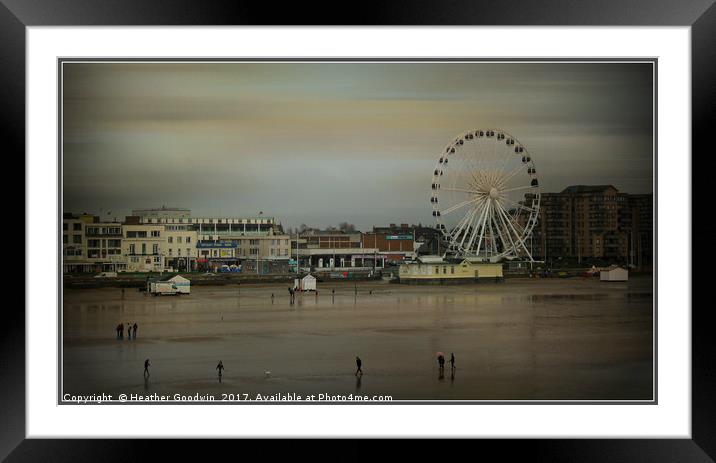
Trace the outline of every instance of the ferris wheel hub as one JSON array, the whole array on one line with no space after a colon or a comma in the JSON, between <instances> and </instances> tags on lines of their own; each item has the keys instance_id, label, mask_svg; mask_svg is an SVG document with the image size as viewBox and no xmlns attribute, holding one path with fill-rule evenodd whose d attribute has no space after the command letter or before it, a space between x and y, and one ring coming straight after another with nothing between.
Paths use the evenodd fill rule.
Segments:
<instances>
[{"instance_id":1,"label":"ferris wheel hub","mask_svg":"<svg viewBox=\"0 0 716 463\"><path fill-rule=\"evenodd\" d=\"M494 200L499 198L499 192L496 187L492 187L489 192L489 194L490 198Z\"/></svg>"}]
</instances>

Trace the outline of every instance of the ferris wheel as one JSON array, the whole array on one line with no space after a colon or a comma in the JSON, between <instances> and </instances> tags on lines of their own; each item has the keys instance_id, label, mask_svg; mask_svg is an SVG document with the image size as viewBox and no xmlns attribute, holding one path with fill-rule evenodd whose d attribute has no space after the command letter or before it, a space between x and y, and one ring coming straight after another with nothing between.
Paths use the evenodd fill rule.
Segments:
<instances>
[{"instance_id":1,"label":"ferris wheel","mask_svg":"<svg viewBox=\"0 0 716 463\"><path fill-rule=\"evenodd\" d=\"M462 134L449 143L440 154L433 173L431 203L434 217L448 244L448 251L458 256L492 262L521 256L533 261L527 242L538 219L540 200L539 183L534 161L525 147L509 133L496 129L479 129Z\"/></svg>"}]
</instances>

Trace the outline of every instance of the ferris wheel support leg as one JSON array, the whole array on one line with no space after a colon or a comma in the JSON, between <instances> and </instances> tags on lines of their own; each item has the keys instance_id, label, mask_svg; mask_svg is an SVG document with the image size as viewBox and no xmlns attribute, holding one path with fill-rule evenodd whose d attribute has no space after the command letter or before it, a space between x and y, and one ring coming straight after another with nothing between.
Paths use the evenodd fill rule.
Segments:
<instances>
[{"instance_id":1,"label":"ferris wheel support leg","mask_svg":"<svg viewBox=\"0 0 716 463\"><path fill-rule=\"evenodd\" d=\"M512 238L508 225L509 219L505 217L504 208L498 203L499 211L498 215L507 234L512 247L513 252L516 252L517 246ZM508 247L506 242L500 231L500 237L503 243L503 246Z\"/></svg>"},{"instance_id":2,"label":"ferris wheel support leg","mask_svg":"<svg viewBox=\"0 0 716 463\"><path fill-rule=\"evenodd\" d=\"M487 208L486 202L480 210L480 216L479 216L472 234L467 246L468 250L472 249L472 245L480 227L476 226L479 225L481 226L484 221L485 212ZM476 254L479 254L479 248L478 246Z\"/></svg>"},{"instance_id":3,"label":"ferris wheel support leg","mask_svg":"<svg viewBox=\"0 0 716 463\"><path fill-rule=\"evenodd\" d=\"M521 246L529 257L530 261L534 261L534 260L531 254L527 249L524 243L523 239L518 238L518 240ZM519 235L514 228L511 223L507 222L512 230L515 234L516 237L519 237ZM506 214L503 207L498 204L499 209L500 208L503 215Z\"/></svg>"},{"instance_id":4,"label":"ferris wheel support leg","mask_svg":"<svg viewBox=\"0 0 716 463\"><path fill-rule=\"evenodd\" d=\"M482 241L485 234L485 224L487 217L489 213L490 205L488 201L487 206L487 207L483 215L483 222L481 227L480 236L478 242L477 249L477 253L476 253L479 257L479 252ZM486 258L487 256L487 251L485 254Z\"/></svg>"}]
</instances>

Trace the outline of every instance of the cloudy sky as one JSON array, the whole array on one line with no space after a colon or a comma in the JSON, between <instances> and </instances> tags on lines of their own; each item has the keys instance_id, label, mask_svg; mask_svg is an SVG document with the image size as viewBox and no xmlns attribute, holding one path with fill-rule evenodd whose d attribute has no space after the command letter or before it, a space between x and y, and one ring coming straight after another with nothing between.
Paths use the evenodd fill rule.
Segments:
<instances>
[{"instance_id":1,"label":"cloudy sky","mask_svg":"<svg viewBox=\"0 0 716 463\"><path fill-rule=\"evenodd\" d=\"M121 217L136 208L166 205L191 208L194 216L256 216L260 210L290 227L305 224L324 227L348 220L362 229L389 223L432 223L429 200L432 169L445 144L464 131L488 127L506 129L530 150L538 168L543 192L559 191L571 184L612 184L623 192L652 193L652 72L650 64L494 63L235 63L201 64L99 63L93 64L65 63L63 80L64 142L64 211L97 213Z\"/></svg>"}]
</instances>

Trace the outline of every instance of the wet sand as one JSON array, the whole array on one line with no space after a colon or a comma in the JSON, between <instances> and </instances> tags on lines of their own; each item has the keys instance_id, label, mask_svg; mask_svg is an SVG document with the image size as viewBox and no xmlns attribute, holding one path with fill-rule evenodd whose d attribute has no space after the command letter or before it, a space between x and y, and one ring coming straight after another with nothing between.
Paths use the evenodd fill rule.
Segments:
<instances>
[{"instance_id":1,"label":"wet sand","mask_svg":"<svg viewBox=\"0 0 716 463\"><path fill-rule=\"evenodd\" d=\"M652 278L635 276L627 284L578 279L509 279L505 282L454 286L411 286L374 282L357 284L358 293L355 297L353 283L319 283L319 295L301 294L291 306L286 284L192 288L192 295L149 297L135 290L125 290L124 300L120 289L66 290L64 297L63 392L73 394L215 394L269 394L390 395L397 400L652 400ZM116 340L115 326L120 323L138 323L137 340ZM457 369L452 373L448 363L441 379L435 357L435 352L455 353ZM143 362L148 357L152 363L150 380L143 380ZM355 377L355 355L362 358L364 377ZM219 384L215 368L220 358L225 366L223 381Z\"/></svg>"}]
</instances>

